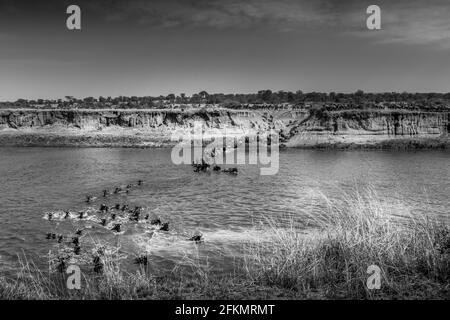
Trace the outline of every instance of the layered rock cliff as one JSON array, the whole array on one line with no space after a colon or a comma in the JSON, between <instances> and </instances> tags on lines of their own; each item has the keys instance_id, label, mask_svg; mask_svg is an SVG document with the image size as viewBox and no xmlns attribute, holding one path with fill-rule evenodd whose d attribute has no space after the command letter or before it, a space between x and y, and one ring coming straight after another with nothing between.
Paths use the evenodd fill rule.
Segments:
<instances>
[{"instance_id":1,"label":"layered rock cliff","mask_svg":"<svg viewBox=\"0 0 450 320\"><path fill-rule=\"evenodd\" d=\"M450 130L450 112L411 111L401 110L358 110L326 111L318 109L240 110L216 109L181 110L40 110L30 109L0 110L0 145L72 145L87 146L94 145L117 146L158 146L174 144L171 140L172 134L177 130L188 132L197 124L201 124L205 131L216 132L233 131L244 134L250 130L260 135L272 130L279 133L281 143L289 147L339 146L358 145L374 145L391 141L405 141L429 139L440 140L447 142Z\"/></svg>"}]
</instances>

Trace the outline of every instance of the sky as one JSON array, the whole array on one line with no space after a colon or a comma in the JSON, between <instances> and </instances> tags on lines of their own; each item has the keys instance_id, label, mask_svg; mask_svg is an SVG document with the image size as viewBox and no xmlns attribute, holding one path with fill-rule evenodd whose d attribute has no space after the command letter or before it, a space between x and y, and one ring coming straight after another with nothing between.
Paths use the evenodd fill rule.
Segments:
<instances>
[{"instance_id":1,"label":"sky","mask_svg":"<svg viewBox=\"0 0 450 320\"><path fill-rule=\"evenodd\" d=\"M315 0L156 0L152 1L134 0L122 1L100 0L33 0L0 0L0 101L13 101L19 98L27 99L99 96L154 96L184 93L188 95L205 90L211 93L249 93L264 89L292 91L351 92L362 90L369 92L450 92L450 2L446 0ZM66 7L76 3L81 9L81 30L68 30L66 26ZM368 30L366 26L367 6L377 4L381 9L381 30Z\"/></svg>"}]
</instances>

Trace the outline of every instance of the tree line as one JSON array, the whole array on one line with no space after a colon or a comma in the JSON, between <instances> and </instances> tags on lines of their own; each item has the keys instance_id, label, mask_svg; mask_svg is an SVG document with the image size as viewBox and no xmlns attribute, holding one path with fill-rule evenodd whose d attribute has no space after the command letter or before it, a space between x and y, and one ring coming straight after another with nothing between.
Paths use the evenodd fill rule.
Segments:
<instances>
[{"instance_id":1,"label":"tree line","mask_svg":"<svg viewBox=\"0 0 450 320\"><path fill-rule=\"evenodd\" d=\"M400 107L407 108L423 108L448 109L450 104L450 93L413 93L403 92L367 93L361 90L351 93L335 93L311 92L305 93L299 89L297 92L261 90L256 93L240 94L209 93L205 91L201 91L190 96L183 94L169 94L165 96L147 96L139 97L135 96L103 97L87 97L82 99L71 96L66 96L62 99L39 99L33 100L21 99L11 102L0 102L0 108L72 108L93 109L114 108L131 109L189 107L204 105L212 105L235 109L257 107L307 107L313 104L335 109L346 108L363 108L384 106L388 104L396 104Z\"/></svg>"}]
</instances>

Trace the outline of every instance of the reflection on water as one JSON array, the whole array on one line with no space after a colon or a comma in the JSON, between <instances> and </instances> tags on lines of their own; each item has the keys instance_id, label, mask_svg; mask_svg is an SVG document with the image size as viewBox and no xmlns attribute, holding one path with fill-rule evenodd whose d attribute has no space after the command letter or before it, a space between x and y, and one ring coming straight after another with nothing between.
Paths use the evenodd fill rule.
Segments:
<instances>
[{"instance_id":1,"label":"reflection on water","mask_svg":"<svg viewBox=\"0 0 450 320\"><path fill-rule=\"evenodd\" d=\"M49 251L49 242L44 238L47 232L69 233L80 227L90 227L88 236L97 241L118 243L130 257L149 251L152 263L169 268L185 254L196 250L194 243L185 240L198 231L204 235L206 241L198 246L201 255L210 257L208 262L227 269L230 256L235 256L241 243L260 235L253 226L264 217L301 216L306 212L312 212L322 205L320 191L332 197L341 195L343 191L370 184L384 197L403 210L410 210L417 214L430 213L449 220L450 168L450 153L446 151L413 151L409 152L284 150L280 152L280 170L275 176L261 176L257 165L240 165L238 176L214 173L195 173L189 165L174 166L170 160L170 149L42 148L0 148L0 225L0 267L6 268L13 265L17 254L23 251L38 262ZM103 201L112 207L117 203L143 207L150 215L170 222L170 232L152 231L143 224L125 226L123 235L118 236L88 220L81 224L74 220L51 223L43 218L44 212L62 210L77 211L91 206L98 208ZM101 191L140 180L144 180L145 184L129 193L111 196L105 201L101 196ZM85 194L96 194L100 199L92 204L85 204Z\"/></svg>"}]
</instances>

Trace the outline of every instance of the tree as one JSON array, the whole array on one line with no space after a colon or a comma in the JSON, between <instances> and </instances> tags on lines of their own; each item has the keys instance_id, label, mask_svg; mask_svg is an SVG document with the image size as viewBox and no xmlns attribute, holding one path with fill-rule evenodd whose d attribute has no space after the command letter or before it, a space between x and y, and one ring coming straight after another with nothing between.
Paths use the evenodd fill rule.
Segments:
<instances>
[{"instance_id":1,"label":"tree","mask_svg":"<svg viewBox=\"0 0 450 320\"><path fill-rule=\"evenodd\" d=\"M268 103L266 102L271 102L272 92L271 90L261 90L259 91L258 92L258 96L263 102Z\"/></svg>"},{"instance_id":2,"label":"tree","mask_svg":"<svg viewBox=\"0 0 450 320\"><path fill-rule=\"evenodd\" d=\"M175 98L175 94L171 93L172 94L167 95L166 100L168 100L172 103L173 103L176 97Z\"/></svg>"},{"instance_id":3,"label":"tree","mask_svg":"<svg viewBox=\"0 0 450 320\"><path fill-rule=\"evenodd\" d=\"M191 98L190 99L190 103L200 103L201 101L201 99L200 94L193 94Z\"/></svg>"},{"instance_id":4,"label":"tree","mask_svg":"<svg viewBox=\"0 0 450 320\"><path fill-rule=\"evenodd\" d=\"M209 95L206 91L203 91L199 92L199 94L202 99L206 99L210 96Z\"/></svg>"},{"instance_id":5,"label":"tree","mask_svg":"<svg viewBox=\"0 0 450 320\"><path fill-rule=\"evenodd\" d=\"M361 97L364 96L364 91L362 90L358 90L355 92L355 96Z\"/></svg>"},{"instance_id":6,"label":"tree","mask_svg":"<svg viewBox=\"0 0 450 320\"><path fill-rule=\"evenodd\" d=\"M333 102L335 102L336 98L336 93L334 92L330 92L329 95L329 100Z\"/></svg>"}]
</instances>

